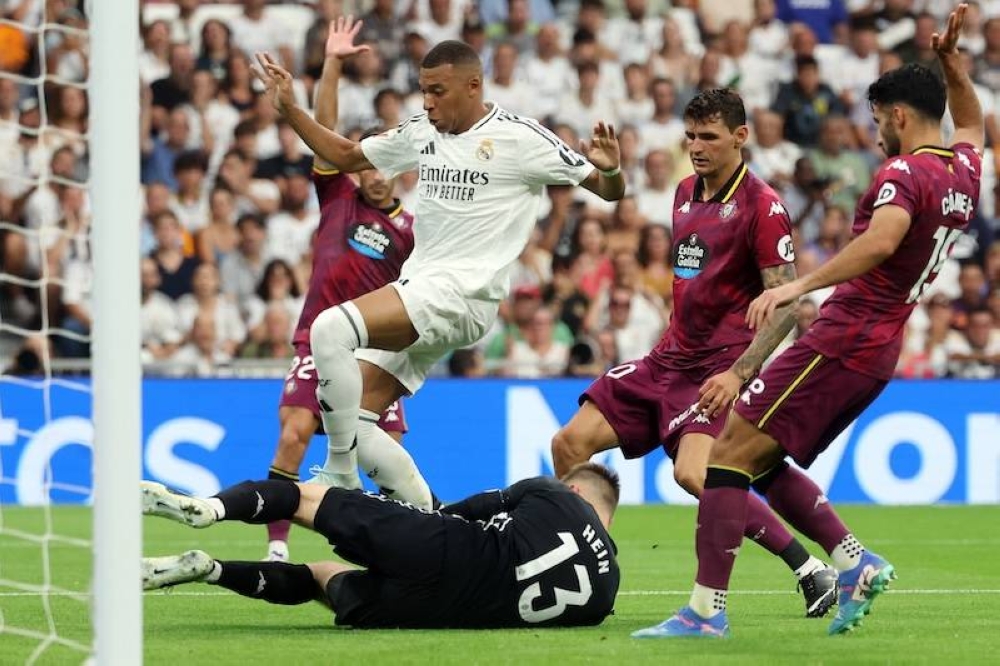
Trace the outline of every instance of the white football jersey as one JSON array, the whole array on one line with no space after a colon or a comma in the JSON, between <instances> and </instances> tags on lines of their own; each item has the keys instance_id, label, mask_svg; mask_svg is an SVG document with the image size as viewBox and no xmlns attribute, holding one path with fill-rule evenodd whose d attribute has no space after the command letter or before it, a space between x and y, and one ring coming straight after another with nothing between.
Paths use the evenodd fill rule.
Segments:
<instances>
[{"instance_id":1,"label":"white football jersey","mask_svg":"<svg viewBox=\"0 0 1000 666\"><path fill-rule=\"evenodd\" d=\"M415 247L400 276L444 272L456 275L466 297L497 300L507 297L509 271L523 249L536 222L545 184L580 184L596 167L533 119L519 117L493 104L487 115L467 131L460 134L440 134L429 122L424 112L401 123L396 129L366 139L360 144L367 159L383 173L392 176L417 168L419 175L414 231Z\"/></svg>"}]
</instances>

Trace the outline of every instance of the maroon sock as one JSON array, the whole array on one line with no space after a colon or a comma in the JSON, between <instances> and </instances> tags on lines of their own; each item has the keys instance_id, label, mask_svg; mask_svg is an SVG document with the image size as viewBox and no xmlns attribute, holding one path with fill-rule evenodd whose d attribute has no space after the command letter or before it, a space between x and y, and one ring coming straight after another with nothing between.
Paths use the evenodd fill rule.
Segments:
<instances>
[{"instance_id":1,"label":"maroon sock","mask_svg":"<svg viewBox=\"0 0 1000 666\"><path fill-rule=\"evenodd\" d=\"M748 506L744 536L760 545L772 554L779 555L794 541L794 537L768 506L758 496L751 493L748 497Z\"/></svg>"},{"instance_id":2,"label":"maroon sock","mask_svg":"<svg viewBox=\"0 0 1000 666\"><path fill-rule=\"evenodd\" d=\"M829 554L850 532L836 513L826 497L817 485L800 470L784 462L754 482L754 488L765 496L775 512L787 521L797 530L820 545Z\"/></svg>"},{"instance_id":3,"label":"maroon sock","mask_svg":"<svg viewBox=\"0 0 1000 666\"><path fill-rule=\"evenodd\" d=\"M280 541L287 542L292 522L288 520L280 520L268 524L267 527L268 541Z\"/></svg>"},{"instance_id":4,"label":"maroon sock","mask_svg":"<svg viewBox=\"0 0 1000 666\"><path fill-rule=\"evenodd\" d=\"M696 551L698 562L696 581L700 585L719 590L728 590L729 579L743 537L746 521L750 479L749 475L739 471L709 466L707 470L704 491L699 501L698 524L696 535Z\"/></svg>"}]
</instances>

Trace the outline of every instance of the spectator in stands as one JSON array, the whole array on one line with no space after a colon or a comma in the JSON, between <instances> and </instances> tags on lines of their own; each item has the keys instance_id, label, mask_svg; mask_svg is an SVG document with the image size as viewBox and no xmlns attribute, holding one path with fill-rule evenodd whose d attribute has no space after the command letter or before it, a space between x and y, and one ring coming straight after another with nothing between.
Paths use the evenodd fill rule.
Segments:
<instances>
[{"instance_id":1,"label":"spectator in stands","mask_svg":"<svg viewBox=\"0 0 1000 666\"><path fill-rule=\"evenodd\" d=\"M236 209L239 214L259 212L265 214L271 214L278 210L282 195L277 185L271 181L252 178L255 160L240 149L231 149L223 157L218 174L218 181L235 195Z\"/></svg>"},{"instance_id":2,"label":"spectator in stands","mask_svg":"<svg viewBox=\"0 0 1000 666\"><path fill-rule=\"evenodd\" d=\"M965 332L953 331L946 342L945 347L948 353L949 369L951 376L967 379L994 379L1000 376L1000 330L996 329L993 313L984 307L971 310L968 314L968 325Z\"/></svg>"},{"instance_id":3,"label":"spectator in stands","mask_svg":"<svg viewBox=\"0 0 1000 666\"><path fill-rule=\"evenodd\" d=\"M848 31L847 25L848 15L844 0L826 0L822 2L798 2L794 0L777 0L777 15L779 19L787 24L802 22L810 27L821 43L846 43Z\"/></svg>"},{"instance_id":4,"label":"spectator in stands","mask_svg":"<svg viewBox=\"0 0 1000 666\"><path fill-rule=\"evenodd\" d=\"M636 198L630 194L626 194L617 202L610 227L607 233L607 244L609 252L613 254L624 251L634 254L638 251L640 243L642 230L646 225L647 221L638 208Z\"/></svg>"},{"instance_id":5,"label":"spectator in stands","mask_svg":"<svg viewBox=\"0 0 1000 666\"><path fill-rule=\"evenodd\" d=\"M192 291L192 283L194 272L199 262L192 256L185 256L182 228L175 214L169 210L158 213L152 220L156 246L151 255L159 270L161 279L160 291L170 298L175 300Z\"/></svg>"},{"instance_id":6,"label":"spectator in stands","mask_svg":"<svg viewBox=\"0 0 1000 666\"><path fill-rule=\"evenodd\" d=\"M584 218L576 226L572 234L571 253L574 278L580 289L588 298L594 298L603 287L610 283L614 271L608 254L606 234L603 225L594 218Z\"/></svg>"},{"instance_id":7,"label":"spectator in stands","mask_svg":"<svg viewBox=\"0 0 1000 666\"><path fill-rule=\"evenodd\" d=\"M274 180L282 194L286 190L288 177L294 173L302 174L309 176L312 170L312 156L303 150L303 144L296 133L283 119L279 119L276 124L278 141L280 146L280 153L275 156L259 161L253 176L256 179ZM396 125L384 125L391 128Z\"/></svg>"},{"instance_id":8,"label":"spectator in stands","mask_svg":"<svg viewBox=\"0 0 1000 666\"><path fill-rule=\"evenodd\" d=\"M223 293L242 308L247 301L254 293L263 275L266 263L264 255L266 242L266 226L262 217L256 214L244 214L237 219L236 227L239 237L235 251L222 257L219 265L221 286Z\"/></svg>"},{"instance_id":9,"label":"spectator in stands","mask_svg":"<svg viewBox=\"0 0 1000 666\"><path fill-rule=\"evenodd\" d=\"M155 81L150 86L152 97L152 126L157 129L163 126L168 112L189 101L190 95L191 75L194 71L195 61L193 53L189 44L185 42L171 43L169 54L169 62L170 72L168 76Z\"/></svg>"},{"instance_id":10,"label":"spectator in stands","mask_svg":"<svg viewBox=\"0 0 1000 666\"><path fill-rule=\"evenodd\" d=\"M536 226L532 231L528 241L518 258L512 270L510 281L512 289L522 285L531 285L539 287L548 283L552 276L552 254L541 244L543 232Z\"/></svg>"},{"instance_id":11,"label":"spectator in stands","mask_svg":"<svg viewBox=\"0 0 1000 666\"><path fill-rule=\"evenodd\" d=\"M913 37L915 30L915 15L912 11L914 0L883 0L881 9L874 13L875 24L879 34L879 48L884 51L894 49Z\"/></svg>"},{"instance_id":12,"label":"spectator in stands","mask_svg":"<svg viewBox=\"0 0 1000 666\"><path fill-rule=\"evenodd\" d=\"M457 0L430 0L427 4L428 14L411 24L411 28L423 35L431 45L447 40L459 40L462 26L462 11L453 11L453 8L458 8Z\"/></svg>"},{"instance_id":13,"label":"spectator in stands","mask_svg":"<svg viewBox=\"0 0 1000 666\"><path fill-rule=\"evenodd\" d=\"M213 263L221 266L227 256L236 252L240 237L239 233L236 228L236 217L234 201L232 193L223 187L215 187L210 194L208 205L209 209L208 222L197 234L197 253L201 262Z\"/></svg>"},{"instance_id":14,"label":"spectator in stands","mask_svg":"<svg viewBox=\"0 0 1000 666\"><path fill-rule=\"evenodd\" d=\"M992 287L1000 287L1000 239L993 241L986 250L983 262L985 278ZM996 230L1000 233L1000 227Z\"/></svg>"},{"instance_id":15,"label":"spectator in stands","mask_svg":"<svg viewBox=\"0 0 1000 666\"><path fill-rule=\"evenodd\" d=\"M906 329L903 347L896 371L897 376L909 378L939 378L948 375L949 353L946 348L946 344L952 332L951 326L952 312L947 298L938 294L925 301L921 307L925 309L928 321L927 330L919 330L909 325Z\"/></svg>"},{"instance_id":16,"label":"spectator in stands","mask_svg":"<svg viewBox=\"0 0 1000 666\"><path fill-rule=\"evenodd\" d=\"M777 19L777 9L774 0L754 0L754 20L748 36L750 50L764 57L777 61L781 58L788 47L788 28L785 22Z\"/></svg>"},{"instance_id":17,"label":"spectator in stands","mask_svg":"<svg viewBox=\"0 0 1000 666\"><path fill-rule=\"evenodd\" d=\"M274 259L268 263L253 295L241 305L245 313L250 340L260 342L265 339L268 330L265 324L265 314L271 306L278 305L284 309L290 321L297 322L302 311L303 299L293 271L289 264L279 259Z\"/></svg>"},{"instance_id":18,"label":"spectator in stands","mask_svg":"<svg viewBox=\"0 0 1000 666\"><path fill-rule=\"evenodd\" d=\"M281 208L268 219L268 249L272 257L283 259L291 265L296 266L309 256L313 234L319 223L319 212L306 208L312 193L312 183L308 177L300 173L293 173L287 180L287 186L281 202Z\"/></svg>"},{"instance_id":19,"label":"spectator in stands","mask_svg":"<svg viewBox=\"0 0 1000 666\"><path fill-rule=\"evenodd\" d=\"M652 117L638 127L642 142L650 149L660 149L665 150L675 157L680 153L684 136L684 124L675 112L676 102L676 88L672 80L659 78L653 80L650 85L650 94L653 100L654 108Z\"/></svg>"},{"instance_id":20,"label":"spectator in stands","mask_svg":"<svg viewBox=\"0 0 1000 666\"><path fill-rule=\"evenodd\" d=\"M403 43L403 52L401 56L393 66L389 78L389 82L392 88L398 91L405 96L415 93L420 89L418 80L420 65L429 48L428 40L421 33L411 30L406 33Z\"/></svg>"},{"instance_id":21,"label":"spectator in stands","mask_svg":"<svg viewBox=\"0 0 1000 666\"><path fill-rule=\"evenodd\" d=\"M228 364L231 360L232 356L224 351L217 343L216 324L210 312L200 312L196 314L187 336L189 342L180 348L170 359L173 370L172 374L180 376L191 375L199 377L209 377L215 375L219 367Z\"/></svg>"},{"instance_id":22,"label":"spectator in stands","mask_svg":"<svg viewBox=\"0 0 1000 666\"><path fill-rule=\"evenodd\" d=\"M572 268L572 263L567 257L556 257L553 262L551 282L543 289L543 301L558 317L559 321L566 325L572 337L578 336L581 332L582 325L588 311L589 299L580 290L573 277Z\"/></svg>"},{"instance_id":23,"label":"spectator in stands","mask_svg":"<svg viewBox=\"0 0 1000 666\"><path fill-rule=\"evenodd\" d=\"M640 187L644 176L643 169L644 162L643 157L644 146L641 146L638 131L634 125L624 124L615 128L618 134L620 153L620 167L628 189Z\"/></svg>"},{"instance_id":24,"label":"spectator in stands","mask_svg":"<svg viewBox=\"0 0 1000 666\"><path fill-rule=\"evenodd\" d=\"M343 15L344 4L342 0L317 0L316 5L316 17L312 24L307 30L304 41L303 50L302 70L305 75L306 83L310 88L320 78L325 57L325 45L327 41L329 22ZM313 97L310 92L309 98Z\"/></svg>"},{"instance_id":25,"label":"spectator in stands","mask_svg":"<svg viewBox=\"0 0 1000 666\"><path fill-rule=\"evenodd\" d=\"M339 90L339 127L341 132L345 134L349 131L355 129L367 130L377 125L378 121L376 116L374 103L377 93L385 87L383 62L375 44L368 44L368 49L360 52L343 64L343 75Z\"/></svg>"},{"instance_id":26,"label":"spectator in stands","mask_svg":"<svg viewBox=\"0 0 1000 666\"><path fill-rule=\"evenodd\" d=\"M48 123L41 136L42 147L51 153L63 147L70 147L78 160L78 170L70 177L81 182L87 179L86 159L88 150L87 145L88 117L89 111L86 91L77 87L65 85L50 88L47 95Z\"/></svg>"},{"instance_id":27,"label":"spectator in stands","mask_svg":"<svg viewBox=\"0 0 1000 666\"><path fill-rule=\"evenodd\" d=\"M240 115L241 120L245 120L251 116L256 103L257 94L254 89L249 57L243 52L233 49L227 62L226 76L221 85L221 95Z\"/></svg>"},{"instance_id":28,"label":"spectator in stands","mask_svg":"<svg viewBox=\"0 0 1000 666\"><path fill-rule=\"evenodd\" d=\"M188 121L191 127L192 143L210 157L213 164L217 164L230 142L234 131L240 120L239 113L223 99L219 99L219 87L217 81L209 71L199 70L192 74L191 97L190 102L181 106L188 116Z\"/></svg>"},{"instance_id":29,"label":"spectator in stands","mask_svg":"<svg viewBox=\"0 0 1000 666\"><path fill-rule=\"evenodd\" d=\"M240 351L239 358L266 359L291 359L295 354L295 350L290 341L293 330L293 319L286 308L281 303L273 303L266 307L256 338L252 338Z\"/></svg>"},{"instance_id":30,"label":"spectator in stands","mask_svg":"<svg viewBox=\"0 0 1000 666\"><path fill-rule=\"evenodd\" d=\"M785 138L801 146L811 147L816 145L822 120L829 115L843 115L845 111L841 102L830 86L821 81L818 62L814 56L800 56L795 60L795 79L790 83L781 85L772 109L784 117Z\"/></svg>"},{"instance_id":31,"label":"spectator in stands","mask_svg":"<svg viewBox=\"0 0 1000 666\"><path fill-rule=\"evenodd\" d=\"M569 356L570 343L556 338L555 331L555 319L551 310L543 305L535 309L528 324L522 331L524 337L512 341L507 353L503 374L510 377L525 378L534 378L553 377L562 375L566 369Z\"/></svg>"},{"instance_id":32,"label":"spectator in stands","mask_svg":"<svg viewBox=\"0 0 1000 666\"><path fill-rule=\"evenodd\" d=\"M185 229L192 234L204 228L209 220L209 205L206 188L205 177L209 162L203 152L195 150L180 153L174 161L173 172L177 188L171 199L170 206Z\"/></svg>"},{"instance_id":33,"label":"spectator in stands","mask_svg":"<svg viewBox=\"0 0 1000 666\"><path fill-rule=\"evenodd\" d=\"M756 174L778 188L788 185L792 177L796 162L802 155L801 149L793 143L783 138L783 117L771 110L759 110L753 114L753 143L751 147L752 160L751 167Z\"/></svg>"},{"instance_id":34,"label":"spectator in stands","mask_svg":"<svg viewBox=\"0 0 1000 666\"><path fill-rule=\"evenodd\" d=\"M811 243L817 238L826 207L830 200L829 182L818 178L811 161L808 157L802 157L796 161L791 181L779 190L794 228L798 230L801 240L805 243Z\"/></svg>"},{"instance_id":35,"label":"spectator in stands","mask_svg":"<svg viewBox=\"0 0 1000 666\"><path fill-rule=\"evenodd\" d=\"M387 63L395 62L400 55L404 34L404 25L396 16L394 0L374 0L370 11L361 18L363 28L358 36L358 43L372 43L377 44L378 49Z\"/></svg>"},{"instance_id":36,"label":"spectator in stands","mask_svg":"<svg viewBox=\"0 0 1000 666\"><path fill-rule=\"evenodd\" d=\"M487 375L485 360L481 349L475 348L460 349L453 352L448 361L448 366L449 376L456 378L480 378Z\"/></svg>"},{"instance_id":37,"label":"spectator in stands","mask_svg":"<svg viewBox=\"0 0 1000 666\"><path fill-rule=\"evenodd\" d=\"M202 0L174 0L174 4L177 4L178 11L177 15L171 23L171 41L189 43L195 46L198 36L195 30L195 14Z\"/></svg>"},{"instance_id":38,"label":"spectator in stands","mask_svg":"<svg viewBox=\"0 0 1000 666\"><path fill-rule=\"evenodd\" d=\"M201 29L201 49L195 64L197 70L209 72L217 82L221 83L226 79L229 60L233 53L232 38L231 30L225 22L215 18L206 20Z\"/></svg>"},{"instance_id":39,"label":"spectator in stands","mask_svg":"<svg viewBox=\"0 0 1000 666\"><path fill-rule=\"evenodd\" d=\"M244 12L228 21L232 34L232 41L235 47L247 54L253 54L259 52L268 52L277 56L287 70L296 71L296 63L289 38L289 30L279 17L271 13L266 6L266 0L243 0Z\"/></svg>"},{"instance_id":40,"label":"spectator in stands","mask_svg":"<svg viewBox=\"0 0 1000 666\"><path fill-rule=\"evenodd\" d=\"M721 54L720 63L719 81L723 86L735 88L743 98L747 109L753 115L759 110L768 108L777 88L777 81L781 71L781 63L776 59L761 55L750 49L749 41L748 26L738 21L729 21L725 25L719 44Z\"/></svg>"},{"instance_id":41,"label":"spectator in stands","mask_svg":"<svg viewBox=\"0 0 1000 666\"><path fill-rule=\"evenodd\" d=\"M165 184L176 193L178 185L174 172L174 163L178 156L187 149L190 137L190 126L187 115L183 109L175 108L168 115L165 129L162 136L151 136L144 133L141 140L142 153L141 172L141 180L144 185L159 181ZM147 115L144 111L143 116Z\"/></svg>"},{"instance_id":42,"label":"spectator in stands","mask_svg":"<svg viewBox=\"0 0 1000 666\"><path fill-rule=\"evenodd\" d=\"M648 352L656 342L665 324L665 313L662 301L644 286L641 268L634 254L630 252L619 252L613 256L614 278L611 284L603 289L592 301L585 324L585 329L593 335L611 325L611 311L615 306L617 295L624 289L629 294L628 317L620 322L621 326L612 327L616 332L616 343L619 354L625 359L637 358Z\"/></svg>"},{"instance_id":43,"label":"spectator in stands","mask_svg":"<svg viewBox=\"0 0 1000 666\"><path fill-rule=\"evenodd\" d=\"M922 12L915 17L914 24L914 34L912 38L901 44L894 49L900 56L905 63L916 63L931 69L938 77L943 77L940 62L936 56L936 52L932 45L932 36L939 30L939 21L931 13Z\"/></svg>"},{"instance_id":44,"label":"spectator in stands","mask_svg":"<svg viewBox=\"0 0 1000 666\"><path fill-rule=\"evenodd\" d=\"M958 281L960 292L959 297L951 302L953 314L952 327L961 331L967 329L969 313L981 309L985 304L985 298L988 286L983 267L975 262L966 262L961 265Z\"/></svg>"},{"instance_id":45,"label":"spectator in stands","mask_svg":"<svg viewBox=\"0 0 1000 666\"><path fill-rule=\"evenodd\" d=\"M170 72L169 57L171 40L169 24L164 20L157 20L143 26L141 30L144 48L139 58L139 73L141 82L145 85L149 85L154 81L168 77Z\"/></svg>"},{"instance_id":46,"label":"spectator in stands","mask_svg":"<svg viewBox=\"0 0 1000 666\"><path fill-rule=\"evenodd\" d=\"M493 335L485 346L484 353L488 362L498 362L508 357L515 341L524 339L536 311L543 306L541 289L536 285L523 285L514 290L511 296L502 306L502 328ZM573 335L568 326L561 321L554 325L553 337L568 346L572 343Z\"/></svg>"},{"instance_id":47,"label":"spectator in stands","mask_svg":"<svg viewBox=\"0 0 1000 666\"><path fill-rule=\"evenodd\" d=\"M850 239L851 226L845 209L831 204L825 207L821 224L815 241L806 244L804 251L816 255L819 266L824 264L841 251Z\"/></svg>"},{"instance_id":48,"label":"spectator in stands","mask_svg":"<svg viewBox=\"0 0 1000 666\"><path fill-rule=\"evenodd\" d=\"M870 113L867 102L867 91L869 84L879 76L878 34L871 19L858 19L851 22L847 50L843 56L842 67L838 69L832 82L832 86L839 95L849 114L853 114L856 110L860 113Z\"/></svg>"},{"instance_id":49,"label":"spectator in stands","mask_svg":"<svg viewBox=\"0 0 1000 666\"><path fill-rule=\"evenodd\" d=\"M602 93L601 69L596 61L584 61L576 65L577 82L576 91L564 95L556 115L558 122L568 124L578 136L589 136L595 124L601 120L614 117L613 101Z\"/></svg>"},{"instance_id":50,"label":"spectator in stands","mask_svg":"<svg viewBox=\"0 0 1000 666\"><path fill-rule=\"evenodd\" d=\"M653 77L666 79L674 82L679 95L685 99L691 96L694 87L698 80L699 68L699 59L697 55L688 50L676 18L666 17L663 22L660 47L651 57L649 61L649 70Z\"/></svg>"},{"instance_id":51,"label":"spectator in stands","mask_svg":"<svg viewBox=\"0 0 1000 666\"><path fill-rule=\"evenodd\" d=\"M390 128L394 128L404 119L403 110L404 99L399 92L391 88L384 88L376 94L374 99L375 127Z\"/></svg>"},{"instance_id":52,"label":"spectator in stands","mask_svg":"<svg viewBox=\"0 0 1000 666\"><path fill-rule=\"evenodd\" d=\"M86 81L88 72L87 40L84 34L89 24L79 9L67 7L55 15L56 23L67 28L62 30L50 29L45 33L45 63L49 74L58 80L82 83ZM48 11L52 13L58 6L50 3Z\"/></svg>"},{"instance_id":53,"label":"spectator in stands","mask_svg":"<svg viewBox=\"0 0 1000 666\"><path fill-rule=\"evenodd\" d=\"M160 291L161 279L157 264L149 257L141 259L141 300L140 323L142 346L142 358L145 363L167 359L176 351L184 336L182 332L174 302Z\"/></svg>"},{"instance_id":54,"label":"spectator in stands","mask_svg":"<svg viewBox=\"0 0 1000 666\"><path fill-rule=\"evenodd\" d=\"M871 177L871 171L867 162L859 152L850 148L850 125L845 117L837 115L829 115L822 120L817 148L810 150L808 154L818 178L830 182L831 193L830 202L846 210L853 210L859 197L867 190Z\"/></svg>"},{"instance_id":55,"label":"spectator in stands","mask_svg":"<svg viewBox=\"0 0 1000 666\"><path fill-rule=\"evenodd\" d=\"M556 24L544 24L539 27L534 51L524 58L524 74L526 82L535 93L535 111L540 119L554 117L558 111L560 99L567 93L571 75L570 65L561 48L559 30Z\"/></svg>"},{"instance_id":56,"label":"spectator in stands","mask_svg":"<svg viewBox=\"0 0 1000 666\"><path fill-rule=\"evenodd\" d=\"M642 275L641 279L643 287L657 296L669 307L672 302L672 290L673 276L671 252L671 241L670 232L667 227L656 224L650 224L643 227L637 258L641 268Z\"/></svg>"},{"instance_id":57,"label":"spectator in stands","mask_svg":"<svg viewBox=\"0 0 1000 666\"><path fill-rule=\"evenodd\" d=\"M636 315L633 310L633 305L645 303L635 291L623 286L616 286L610 290L607 300L607 322L604 328L613 334L616 362L622 362L641 357L648 353L656 342L659 335L659 328L654 335L651 328L643 325L643 317Z\"/></svg>"},{"instance_id":58,"label":"spectator in stands","mask_svg":"<svg viewBox=\"0 0 1000 666\"><path fill-rule=\"evenodd\" d=\"M641 215L652 224L667 227L672 226L672 214L676 184L669 179L674 169L674 162L670 153L661 149L653 149L647 155L644 163L645 171L645 177L640 186L636 188L635 198L638 205L638 210Z\"/></svg>"},{"instance_id":59,"label":"spectator in stands","mask_svg":"<svg viewBox=\"0 0 1000 666\"><path fill-rule=\"evenodd\" d=\"M519 54L515 46L508 42L500 42L493 50L493 59L492 76L485 84L485 97L515 114L536 117L535 102L538 93L532 90L519 76L518 61Z\"/></svg>"},{"instance_id":60,"label":"spectator in stands","mask_svg":"<svg viewBox=\"0 0 1000 666\"><path fill-rule=\"evenodd\" d=\"M536 36L539 29L539 25L530 14L529 0L507 0L507 16L501 21L486 24L486 37L493 44L503 42L512 44L520 55L526 56L534 49Z\"/></svg>"},{"instance_id":61,"label":"spectator in stands","mask_svg":"<svg viewBox=\"0 0 1000 666\"><path fill-rule=\"evenodd\" d=\"M202 263L195 269L192 282L192 293L183 296L177 300L178 316L183 330L192 330L198 315L207 315L214 321L217 348L231 358L246 338L248 332L237 307L221 293L218 269L214 264Z\"/></svg>"},{"instance_id":62,"label":"spectator in stands","mask_svg":"<svg viewBox=\"0 0 1000 666\"><path fill-rule=\"evenodd\" d=\"M652 117L654 108L653 101L649 94L649 79L647 67L643 64L632 62L624 67L623 72L625 91L625 96L615 102L615 116L619 127L623 125L637 125Z\"/></svg>"},{"instance_id":63,"label":"spectator in stands","mask_svg":"<svg viewBox=\"0 0 1000 666\"><path fill-rule=\"evenodd\" d=\"M661 18L649 10L647 0L624 0L624 15L611 18L608 22L604 35L605 43L617 54L619 62L624 65L635 63L647 63L652 55L660 46L663 31Z\"/></svg>"},{"instance_id":64,"label":"spectator in stands","mask_svg":"<svg viewBox=\"0 0 1000 666\"><path fill-rule=\"evenodd\" d=\"M91 305L93 274L88 244L84 242L85 250L81 253L74 253L68 261L63 276L62 303L65 313L60 325L69 334L55 334L54 343L61 356L73 358L84 358L90 355L89 338L92 326L92 309ZM78 233L87 233L82 228Z\"/></svg>"}]
</instances>

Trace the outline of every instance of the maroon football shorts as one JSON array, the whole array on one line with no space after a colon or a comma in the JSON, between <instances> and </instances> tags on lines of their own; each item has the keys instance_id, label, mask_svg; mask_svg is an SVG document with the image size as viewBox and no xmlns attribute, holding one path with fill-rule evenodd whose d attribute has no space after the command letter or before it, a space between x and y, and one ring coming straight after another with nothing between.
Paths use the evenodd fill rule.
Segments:
<instances>
[{"instance_id":1,"label":"maroon football shorts","mask_svg":"<svg viewBox=\"0 0 1000 666\"><path fill-rule=\"evenodd\" d=\"M685 371L667 369L645 358L618 365L599 378L580 396L579 403L590 400L602 414L618 436L620 448L627 459L642 457L662 445L668 455L675 456L681 436L690 433L703 433L717 439L725 423L726 412L712 418L698 412L699 390L704 381L729 367L732 359Z\"/></svg>"},{"instance_id":2,"label":"maroon football shorts","mask_svg":"<svg viewBox=\"0 0 1000 666\"><path fill-rule=\"evenodd\" d=\"M298 407L306 409L313 413L320 422L317 432L323 432L321 414L316 395L316 389L318 385L318 377L309 343L300 343L295 346L296 353L284 383L279 407ZM402 401L396 401L385 410L377 424L383 431L404 433L408 431Z\"/></svg>"},{"instance_id":3,"label":"maroon football shorts","mask_svg":"<svg viewBox=\"0 0 1000 666\"><path fill-rule=\"evenodd\" d=\"M828 358L797 342L778 357L745 389L736 403L735 412L772 437L800 466L808 467L823 450L871 404L888 382L847 369L837 358Z\"/></svg>"}]
</instances>

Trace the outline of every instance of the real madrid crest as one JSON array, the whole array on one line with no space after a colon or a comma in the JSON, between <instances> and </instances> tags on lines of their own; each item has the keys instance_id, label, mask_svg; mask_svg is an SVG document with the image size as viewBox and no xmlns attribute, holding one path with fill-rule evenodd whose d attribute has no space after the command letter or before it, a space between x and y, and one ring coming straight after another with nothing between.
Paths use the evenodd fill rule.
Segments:
<instances>
[{"instance_id":1,"label":"real madrid crest","mask_svg":"<svg viewBox=\"0 0 1000 666\"><path fill-rule=\"evenodd\" d=\"M476 156L483 161L488 161L492 159L494 155L494 150L493 141L489 139L484 139L480 144L476 152Z\"/></svg>"},{"instance_id":2,"label":"real madrid crest","mask_svg":"<svg viewBox=\"0 0 1000 666\"><path fill-rule=\"evenodd\" d=\"M737 207L735 202L728 202L721 207L720 212L720 216L722 220L727 220L733 216L735 212Z\"/></svg>"}]
</instances>

